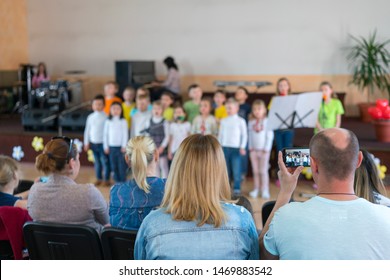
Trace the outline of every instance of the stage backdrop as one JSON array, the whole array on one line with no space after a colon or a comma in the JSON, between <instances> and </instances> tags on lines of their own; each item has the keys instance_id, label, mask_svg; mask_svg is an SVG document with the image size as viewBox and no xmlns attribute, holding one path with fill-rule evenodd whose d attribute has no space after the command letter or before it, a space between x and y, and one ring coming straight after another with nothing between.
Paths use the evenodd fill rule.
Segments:
<instances>
[{"instance_id":1,"label":"stage backdrop","mask_svg":"<svg viewBox=\"0 0 390 280\"><path fill-rule=\"evenodd\" d=\"M261 0L210 0L206 1L192 0L166 0L162 1L150 0L28 0L29 53L31 62L47 61L50 73L61 74L65 71L79 69L86 70L89 75L114 75L114 61L129 59L159 60L158 73L166 73L161 62L166 55L172 55L179 61L183 75L283 75L344 74L348 73L343 47L351 43L348 33L365 36L376 28L380 37L390 38L390 2L386 0L331 0L323 1L301 0L294 1L286 0L269 1Z\"/></svg>"}]
</instances>

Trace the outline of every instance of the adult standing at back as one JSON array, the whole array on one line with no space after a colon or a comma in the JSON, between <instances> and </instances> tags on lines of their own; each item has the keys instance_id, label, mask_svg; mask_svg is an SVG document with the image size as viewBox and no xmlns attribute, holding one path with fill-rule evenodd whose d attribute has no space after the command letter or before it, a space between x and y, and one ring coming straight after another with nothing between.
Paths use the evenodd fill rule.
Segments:
<instances>
[{"instance_id":1,"label":"adult standing at back","mask_svg":"<svg viewBox=\"0 0 390 280\"><path fill-rule=\"evenodd\" d=\"M46 174L49 177L46 183L40 182L36 183L31 187L27 206L30 216L37 221L85 225L94 228L99 232L109 223L108 210L108 206L99 190L92 184L77 184L75 181L79 173L80 167L80 162L77 148L72 139L65 137L55 137L46 144L42 153L37 156L35 165L38 170Z\"/></svg>"},{"instance_id":2,"label":"adult standing at back","mask_svg":"<svg viewBox=\"0 0 390 280\"><path fill-rule=\"evenodd\" d=\"M266 223L259 239L262 257L270 259L274 258L287 259L330 259L334 260L349 259L390 259L390 209L370 202L357 196L354 191L354 175L362 160L362 154L359 150L359 144L355 135L350 131L338 128L323 129L310 140L311 166L314 180L318 186L318 192L316 196L303 203L299 202L288 203L297 184L298 176L304 167L299 167L291 174L283 162L281 153L279 153L279 176L281 183L281 188L275 206Z\"/></svg>"},{"instance_id":3,"label":"adult standing at back","mask_svg":"<svg viewBox=\"0 0 390 280\"><path fill-rule=\"evenodd\" d=\"M155 208L160 205L164 194L165 179L160 179L157 175L157 166L159 158L159 154L155 144L151 138L146 136L137 136L130 139L126 147L125 159L128 167L132 169L133 179L124 183L115 184L110 191L110 208L109 210L111 226L125 229L138 230L144 218Z\"/></svg>"},{"instance_id":4,"label":"adult standing at back","mask_svg":"<svg viewBox=\"0 0 390 280\"><path fill-rule=\"evenodd\" d=\"M174 158L167 181L165 194L160 209L151 212L144 220L138 232L134 253L135 259L259 259L257 233L256 228L251 214L243 207L232 204L229 182L222 149L215 136L195 134L186 138L182 143Z\"/></svg>"}]
</instances>

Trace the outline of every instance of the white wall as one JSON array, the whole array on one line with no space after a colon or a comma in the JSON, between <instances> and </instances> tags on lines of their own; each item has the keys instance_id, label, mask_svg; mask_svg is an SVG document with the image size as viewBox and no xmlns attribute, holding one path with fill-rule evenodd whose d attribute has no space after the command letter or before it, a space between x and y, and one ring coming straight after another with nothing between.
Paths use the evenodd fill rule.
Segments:
<instances>
[{"instance_id":1,"label":"white wall","mask_svg":"<svg viewBox=\"0 0 390 280\"><path fill-rule=\"evenodd\" d=\"M88 75L114 75L114 60L158 60L158 74L166 73L161 61L167 54L175 57L183 74L192 75L209 75L342 74L348 73L343 47L347 46L351 41L347 34L364 35L377 28L380 38L390 38L390 0L330 0L324 1L306 0L145 0L28 0L29 51L31 63L45 61L48 65L50 73L59 75L68 70L86 70Z\"/></svg>"}]
</instances>

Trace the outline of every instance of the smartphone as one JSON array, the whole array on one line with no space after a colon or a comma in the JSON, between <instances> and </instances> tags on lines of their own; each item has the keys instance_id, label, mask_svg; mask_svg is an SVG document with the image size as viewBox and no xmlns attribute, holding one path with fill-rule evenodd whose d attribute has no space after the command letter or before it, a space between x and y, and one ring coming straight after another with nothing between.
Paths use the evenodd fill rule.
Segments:
<instances>
[{"instance_id":1,"label":"smartphone","mask_svg":"<svg viewBox=\"0 0 390 280\"><path fill-rule=\"evenodd\" d=\"M310 149L307 147L300 147L298 148L295 147L291 148L284 148L282 152L283 154L283 160L287 168L288 167L296 167L301 166L310 167Z\"/></svg>"}]
</instances>

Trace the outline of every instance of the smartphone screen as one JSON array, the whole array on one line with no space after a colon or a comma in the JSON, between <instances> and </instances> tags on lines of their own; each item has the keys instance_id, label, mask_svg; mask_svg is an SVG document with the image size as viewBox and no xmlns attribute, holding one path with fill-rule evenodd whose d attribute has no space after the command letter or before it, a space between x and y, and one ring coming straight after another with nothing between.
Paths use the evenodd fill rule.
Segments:
<instances>
[{"instance_id":1,"label":"smartphone screen","mask_svg":"<svg viewBox=\"0 0 390 280\"><path fill-rule=\"evenodd\" d=\"M296 167L301 166L310 167L310 152L309 148L305 147L301 148L287 148L283 149L283 160L287 168L288 167Z\"/></svg>"}]
</instances>

